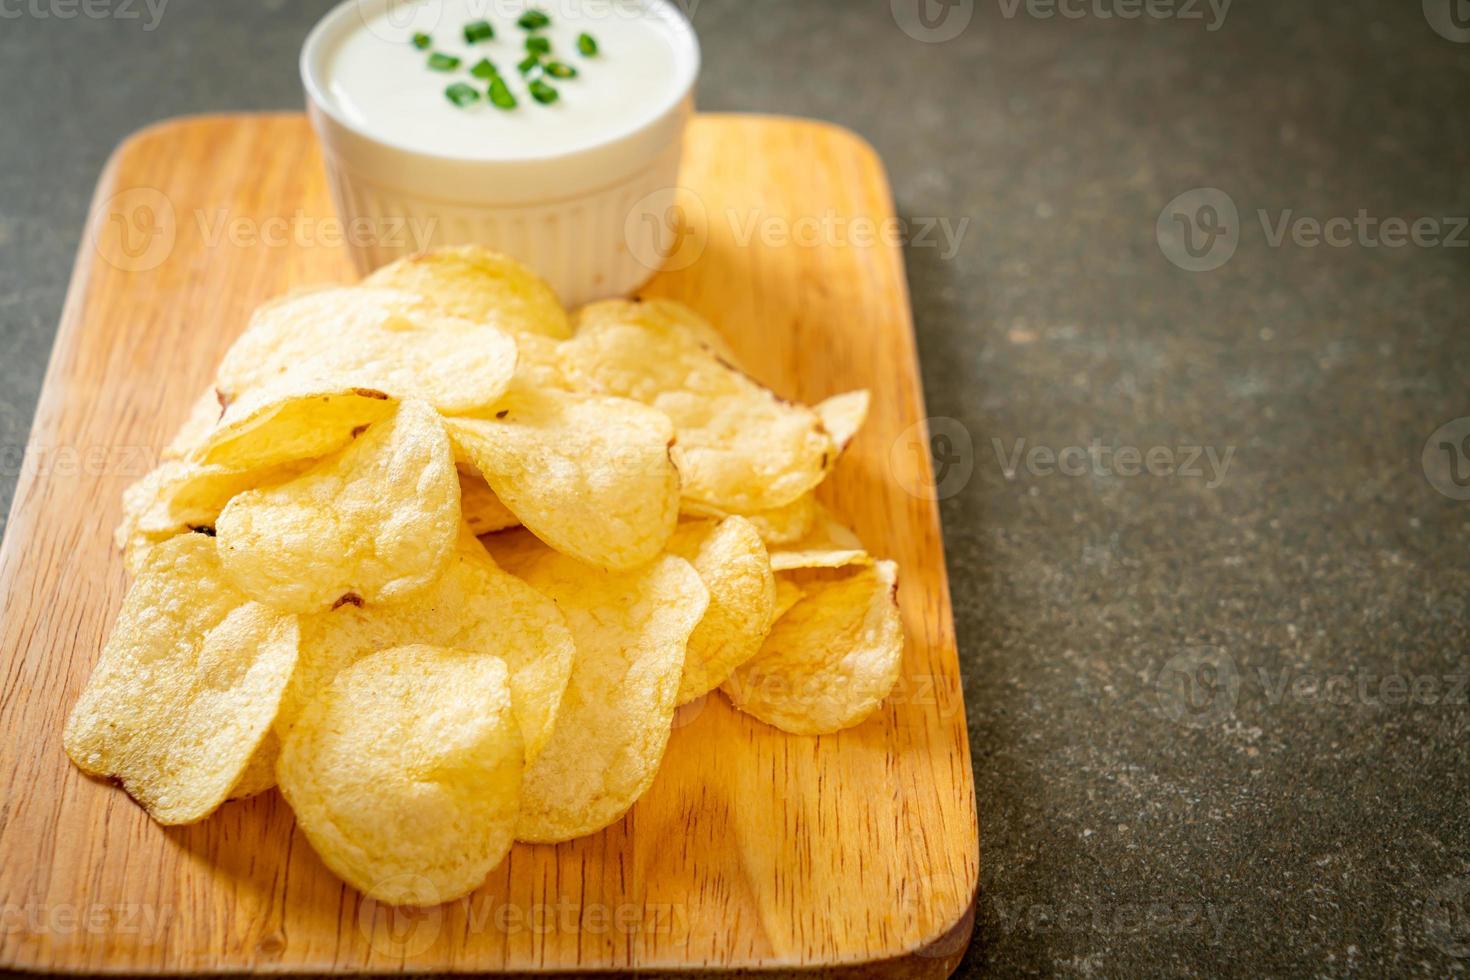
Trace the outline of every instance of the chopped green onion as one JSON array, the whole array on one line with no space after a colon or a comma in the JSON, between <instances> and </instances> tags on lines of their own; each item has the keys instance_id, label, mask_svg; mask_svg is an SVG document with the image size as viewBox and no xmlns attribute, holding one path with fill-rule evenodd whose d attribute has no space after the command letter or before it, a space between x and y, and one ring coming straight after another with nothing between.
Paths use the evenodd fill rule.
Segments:
<instances>
[{"instance_id":1,"label":"chopped green onion","mask_svg":"<svg viewBox=\"0 0 1470 980\"><path fill-rule=\"evenodd\" d=\"M484 19L466 24L463 29L463 35L466 43L472 44L494 37L494 30L491 24Z\"/></svg>"},{"instance_id":2,"label":"chopped green onion","mask_svg":"<svg viewBox=\"0 0 1470 980\"><path fill-rule=\"evenodd\" d=\"M432 42L432 38L427 33L417 32L412 37L412 43L414 47L420 50L425 50L431 46Z\"/></svg>"},{"instance_id":3,"label":"chopped green onion","mask_svg":"<svg viewBox=\"0 0 1470 980\"><path fill-rule=\"evenodd\" d=\"M540 67L539 55L532 53L516 65L518 70L522 75L526 75Z\"/></svg>"},{"instance_id":4,"label":"chopped green onion","mask_svg":"<svg viewBox=\"0 0 1470 980\"><path fill-rule=\"evenodd\" d=\"M458 107L463 108L477 102L480 96L476 89L465 83L456 83L445 89L446 97Z\"/></svg>"},{"instance_id":5,"label":"chopped green onion","mask_svg":"<svg viewBox=\"0 0 1470 980\"><path fill-rule=\"evenodd\" d=\"M438 52L434 52L428 59L428 68L439 71L452 71L456 69L460 66L461 62L459 58Z\"/></svg>"},{"instance_id":6,"label":"chopped green onion","mask_svg":"<svg viewBox=\"0 0 1470 980\"><path fill-rule=\"evenodd\" d=\"M553 87L540 79L535 79L530 82L528 87L533 98L538 102L544 104L549 104L556 101L559 97L558 91Z\"/></svg>"},{"instance_id":7,"label":"chopped green onion","mask_svg":"<svg viewBox=\"0 0 1470 980\"><path fill-rule=\"evenodd\" d=\"M517 25L527 30L534 30L546 27L550 22L549 16L542 11L535 9L529 9L517 21Z\"/></svg>"},{"instance_id":8,"label":"chopped green onion","mask_svg":"<svg viewBox=\"0 0 1470 980\"><path fill-rule=\"evenodd\" d=\"M545 65L546 73L553 77L562 79L576 77L578 73L574 67L565 63L558 61L551 61Z\"/></svg>"},{"instance_id":9,"label":"chopped green onion","mask_svg":"<svg viewBox=\"0 0 1470 980\"><path fill-rule=\"evenodd\" d=\"M525 40L525 47L528 52L539 54L550 54L550 41L546 37L535 35L530 35Z\"/></svg>"},{"instance_id":10,"label":"chopped green onion","mask_svg":"<svg viewBox=\"0 0 1470 980\"><path fill-rule=\"evenodd\" d=\"M590 57L598 54L598 45L595 39L589 34L584 32L579 35L577 39L577 48L582 55Z\"/></svg>"},{"instance_id":11,"label":"chopped green onion","mask_svg":"<svg viewBox=\"0 0 1470 980\"><path fill-rule=\"evenodd\" d=\"M517 105L517 101L503 78L497 76L490 84L488 95L492 104L503 110L514 109Z\"/></svg>"},{"instance_id":12,"label":"chopped green onion","mask_svg":"<svg viewBox=\"0 0 1470 980\"><path fill-rule=\"evenodd\" d=\"M488 59L482 59L469 70L472 76L485 80L491 80L499 76L498 68Z\"/></svg>"}]
</instances>

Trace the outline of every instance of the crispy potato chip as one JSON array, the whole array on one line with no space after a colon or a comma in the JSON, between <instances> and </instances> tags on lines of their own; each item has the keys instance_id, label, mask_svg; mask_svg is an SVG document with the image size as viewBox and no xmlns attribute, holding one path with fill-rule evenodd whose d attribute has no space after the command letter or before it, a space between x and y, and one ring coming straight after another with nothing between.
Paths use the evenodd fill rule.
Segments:
<instances>
[{"instance_id":1,"label":"crispy potato chip","mask_svg":"<svg viewBox=\"0 0 1470 980\"><path fill-rule=\"evenodd\" d=\"M517 840L553 843L592 833L618 820L646 790L656 775L668 739L688 640L706 610L709 594L688 561L666 554L633 572L605 573L546 548L524 531L493 536L491 550L506 567L556 602L566 615L576 644L575 661L550 740L526 772L522 813L516 832Z\"/></svg>"},{"instance_id":2,"label":"crispy potato chip","mask_svg":"<svg viewBox=\"0 0 1470 980\"><path fill-rule=\"evenodd\" d=\"M806 595L805 590L787 577L781 577L776 580L776 598L773 622L778 620Z\"/></svg>"},{"instance_id":3,"label":"crispy potato chip","mask_svg":"<svg viewBox=\"0 0 1470 980\"><path fill-rule=\"evenodd\" d=\"M855 564L870 564L873 560L855 533L835 519L826 508L818 504L815 523L810 531L798 541L771 549L770 558L772 568L777 572L808 568L833 568Z\"/></svg>"},{"instance_id":4,"label":"crispy potato chip","mask_svg":"<svg viewBox=\"0 0 1470 980\"><path fill-rule=\"evenodd\" d=\"M516 367L516 343L510 335L479 323L448 316L411 293L383 289L339 288L296 295L261 307L220 364L215 386L227 403L255 390L293 382L342 384L383 391L399 399L422 399L444 413L468 412L492 403L509 385Z\"/></svg>"},{"instance_id":5,"label":"crispy potato chip","mask_svg":"<svg viewBox=\"0 0 1470 980\"><path fill-rule=\"evenodd\" d=\"M89 774L114 777L161 824L180 824L201 820L229 796L269 729L297 659L298 621L252 601L235 589L221 569L214 538L186 534L158 545L126 596L110 639L65 727L64 747L78 767Z\"/></svg>"},{"instance_id":6,"label":"crispy potato chip","mask_svg":"<svg viewBox=\"0 0 1470 980\"><path fill-rule=\"evenodd\" d=\"M861 428L869 411L871 397L869 392L864 389L833 396L815 405L814 409L834 442L839 454L845 449Z\"/></svg>"},{"instance_id":7,"label":"crispy potato chip","mask_svg":"<svg viewBox=\"0 0 1470 980\"><path fill-rule=\"evenodd\" d=\"M249 761L244 771L229 794L229 800L244 799L264 792L276 786L275 768L280 752L280 742L273 730L268 730Z\"/></svg>"},{"instance_id":8,"label":"crispy potato chip","mask_svg":"<svg viewBox=\"0 0 1470 980\"><path fill-rule=\"evenodd\" d=\"M213 532L216 520L231 498L246 490L274 484L298 475L307 467L305 463L297 463L252 470L236 470L226 467L169 460L128 488L123 495L123 518L115 533L115 543L125 554L125 564L130 574L137 575L152 548L161 542L177 535L194 531Z\"/></svg>"},{"instance_id":9,"label":"crispy potato chip","mask_svg":"<svg viewBox=\"0 0 1470 980\"><path fill-rule=\"evenodd\" d=\"M499 499L477 471L461 466L459 471L461 494L461 508L464 521L476 536L520 526L520 521Z\"/></svg>"},{"instance_id":10,"label":"crispy potato chip","mask_svg":"<svg viewBox=\"0 0 1470 980\"><path fill-rule=\"evenodd\" d=\"M217 391L211 386L196 399L186 419L162 453L163 460L184 459L205 439L219 422L224 409Z\"/></svg>"},{"instance_id":11,"label":"crispy potato chip","mask_svg":"<svg viewBox=\"0 0 1470 980\"><path fill-rule=\"evenodd\" d=\"M562 366L569 383L579 391L630 398L663 410L674 422L677 434L674 456L682 481L685 500L726 513L749 513L787 505L820 483L837 450L814 410L782 400L722 359L682 330L653 317L625 320L582 311L574 338L563 345Z\"/></svg>"},{"instance_id":12,"label":"crispy potato chip","mask_svg":"<svg viewBox=\"0 0 1470 980\"><path fill-rule=\"evenodd\" d=\"M348 602L371 604L405 599L437 578L454 548L460 525L459 484L448 440L438 415L423 402L408 401L390 418L373 424L349 446L317 463L300 476L269 488L248 491L232 499L215 523L226 572L245 594L289 612L317 612Z\"/></svg>"},{"instance_id":13,"label":"crispy potato chip","mask_svg":"<svg viewBox=\"0 0 1470 980\"><path fill-rule=\"evenodd\" d=\"M689 561L707 588L710 597L708 608L689 640L677 701L680 705L708 693L725 680L735 668L755 655L775 620L776 584L766 549L754 527L741 517L730 517L718 522L700 521L681 524L668 545L669 552Z\"/></svg>"},{"instance_id":14,"label":"crispy potato chip","mask_svg":"<svg viewBox=\"0 0 1470 980\"><path fill-rule=\"evenodd\" d=\"M391 904L438 904L472 892L504 857L512 844L521 791L523 758L520 734L512 710L505 663L495 656L425 646L389 649L366 657L341 672L307 707L284 741L277 769L279 786L313 848L333 871L366 896Z\"/></svg>"},{"instance_id":15,"label":"crispy potato chip","mask_svg":"<svg viewBox=\"0 0 1470 980\"><path fill-rule=\"evenodd\" d=\"M526 266L508 256L479 246L469 245L406 257L379 269L363 280L362 286L403 290L417 295L451 315L517 333L540 334L560 339L571 335L568 317L550 286Z\"/></svg>"},{"instance_id":16,"label":"crispy potato chip","mask_svg":"<svg viewBox=\"0 0 1470 980\"><path fill-rule=\"evenodd\" d=\"M615 570L638 567L662 551L678 520L679 478L668 452L674 429L663 413L626 399L579 395L566 392L517 388L497 405L494 419L447 419L446 425L459 453L478 469L501 502L532 532L559 551L596 566Z\"/></svg>"},{"instance_id":17,"label":"crispy potato chip","mask_svg":"<svg viewBox=\"0 0 1470 980\"><path fill-rule=\"evenodd\" d=\"M790 503L776 508L739 515L745 517L754 526L764 542L769 546L787 545L799 540L811 530L818 513L818 504L814 494L809 491ZM721 518L731 515L714 508L700 505L685 499L681 504L681 512L690 517Z\"/></svg>"},{"instance_id":18,"label":"crispy potato chip","mask_svg":"<svg viewBox=\"0 0 1470 980\"><path fill-rule=\"evenodd\" d=\"M565 618L554 603L516 577L500 568L468 528L463 528L455 551L442 575L426 589L401 603L361 607L347 604L330 611L302 617L299 664L283 696L275 727L278 734L288 733L308 701L348 665L377 650L414 643L496 655L507 663L515 713L520 720L527 759L534 759L550 735L576 651Z\"/></svg>"},{"instance_id":19,"label":"crispy potato chip","mask_svg":"<svg viewBox=\"0 0 1470 980\"><path fill-rule=\"evenodd\" d=\"M832 572L815 581L802 583L809 593L777 621L757 656L735 671L722 688L736 707L786 732L807 735L831 733L858 724L878 708L897 682L905 641L896 600L897 568L892 561L880 561L848 576L834 577Z\"/></svg>"},{"instance_id":20,"label":"crispy potato chip","mask_svg":"<svg viewBox=\"0 0 1470 980\"><path fill-rule=\"evenodd\" d=\"M346 446L363 428L396 412L398 401L375 389L294 384L255 391L230 405L218 425L190 455L190 460L201 464L227 466L239 470L256 469L325 456Z\"/></svg>"},{"instance_id":21,"label":"crispy potato chip","mask_svg":"<svg viewBox=\"0 0 1470 980\"><path fill-rule=\"evenodd\" d=\"M583 307L575 314L578 327L595 324L644 323L661 331L681 335L688 340L707 349L720 359L740 368L738 359L725 337L708 321L691 308L677 301L658 298L641 298L631 300L615 299L596 302Z\"/></svg>"}]
</instances>

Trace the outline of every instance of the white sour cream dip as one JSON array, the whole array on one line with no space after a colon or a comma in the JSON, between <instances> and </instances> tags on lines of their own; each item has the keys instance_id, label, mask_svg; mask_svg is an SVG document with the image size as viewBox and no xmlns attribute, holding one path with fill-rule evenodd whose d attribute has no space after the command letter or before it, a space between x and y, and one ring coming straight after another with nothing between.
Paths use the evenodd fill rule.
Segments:
<instances>
[{"instance_id":1,"label":"white sour cream dip","mask_svg":"<svg viewBox=\"0 0 1470 980\"><path fill-rule=\"evenodd\" d=\"M362 0L351 28L337 33L321 56L325 97L346 122L383 142L422 152L464 159L524 159L570 153L614 139L668 112L687 92L698 66L698 50L688 23L666 3L653 0L390 0L386 3ZM517 64L528 54L524 43L529 33L516 20L530 8L544 12L551 22L533 33L550 41L550 58L574 67L577 78L542 77L560 96L549 105L535 101ZM497 67L518 103L515 109L499 109L487 99L489 83L469 72L484 57ZM479 99L463 108L450 101L445 90L457 82L476 88ZM469 44L464 37L464 25L484 20L494 28L495 37ZM434 51L460 59L459 67L450 71L431 70L427 62ZM589 57L578 50L577 39L584 31L597 41L598 53ZM416 34L428 35L432 42L423 50L412 43Z\"/></svg>"}]
</instances>

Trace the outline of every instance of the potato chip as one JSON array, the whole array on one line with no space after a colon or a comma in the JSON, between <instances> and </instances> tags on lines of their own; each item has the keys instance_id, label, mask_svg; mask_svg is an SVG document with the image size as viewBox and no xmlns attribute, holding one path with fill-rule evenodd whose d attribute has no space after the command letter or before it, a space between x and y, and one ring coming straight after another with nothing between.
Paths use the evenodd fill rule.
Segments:
<instances>
[{"instance_id":1,"label":"potato chip","mask_svg":"<svg viewBox=\"0 0 1470 980\"><path fill-rule=\"evenodd\" d=\"M861 428L869 411L871 396L867 390L857 390L828 398L813 407L834 442L840 455Z\"/></svg>"},{"instance_id":2,"label":"potato chip","mask_svg":"<svg viewBox=\"0 0 1470 980\"><path fill-rule=\"evenodd\" d=\"M185 458L204 441L220 420L224 410L219 395L212 386L198 397L191 408L190 413L161 455L164 460Z\"/></svg>"},{"instance_id":3,"label":"potato chip","mask_svg":"<svg viewBox=\"0 0 1470 980\"><path fill-rule=\"evenodd\" d=\"M459 466L462 516L465 522L476 536L492 533L521 525L520 521L499 499L478 472Z\"/></svg>"},{"instance_id":4,"label":"potato chip","mask_svg":"<svg viewBox=\"0 0 1470 980\"><path fill-rule=\"evenodd\" d=\"M799 540L811 530L818 512L818 504L813 493L809 491L790 503L780 507L739 515L751 522L767 546L785 545ZM722 518L730 515L716 508L701 505L686 499L681 502L681 512L690 517Z\"/></svg>"},{"instance_id":5,"label":"potato chip","mask_svg":"<svg viewBox=\"0 0 1470 980\"><path fill-rule=\"evenodd\" d=\"M837 449L814 410L782 400L719 357L682 330L655 317L633 320L606 318L584 310L574 338L563 345L562 361L567 380L576 390L635 399L662 410L672 419L678 435L674 455L683 483L682 492L687 501L725 513L750 513L790 504L821 481Z\"/></svg>"},{"instance_id":6,"label":"potato chip","mask_svg":"<svg viewBox=\"0 0 1470 980\"><path fill-rule=\"evenodd\" d=\"M808 568L836 568L846 565L871 563L872 559L855 533L835 519L825 507L818 505L813 526L799 541L770 549L771 567L777 572Z\"/></svg>"},{"instance_id":7,"label":"potato chip","mask_svg":"<svg viewBox=\"0 0 1470 980\"><path fill-rule=\"evenodd\" d=\"M295 382L340 384L383 391L399 399L421 399L444 413L466 412L488 405L503 393L514 375L517 357L515 339L498 329L443 314L412 293L384 289L339 288L299 294L259 308L244 334L235 342L219 367L215 386L227 403L255 390Z\"/></svg>"},{"instance_id":8,"label":"potato chip","mask_svg":"<svg viewBox=\"0 0 1470 980\"><path fill-rule=\"evenodd\" d=\"M466 245L403 258L373 272L363 281L362 286L403 290L417 295L451 315L517 333L540 334L559 339L571 335L568 317L550 286L526 266L508 256L479 246Z\"/></svg>"},{"instance_id":9,"label":"potato chip","mask_svg":"<svg viewBox=\"0 0 1470 980\"><path fill-rule=\"evenodd\" d=\"M808 573L821 578L802 584L808 593L777 621L757 656L736 670L722 688L736 707L786 732L807 735L831 733L858 724L878 708L898 680L904 641L896 597L897 566L889 561L881 561L846 576L834 577L834 573Z\"/></svg>"},{"instance_id":10,"label":"potato chip","mask_svg":"<svg viewBox=\"0 0 1470 980\"><path fill-rule=\"evenodd\" d=\"M654 327L660 331L677 334L707 349L720 359L739 368L739 360L726 339L711 323L689 307L676 301L658 298L640 298L631 300L614 299L596 302L583 307L575 314L578 327L596 324L641 323Z\"/></svg>"},{"instance_id":11,"label":"potato chip","mask_svg":"<svg viewBox=\"0 0 1470 980\"><path fill-rule=\"evenodd\" d=\"M273 730L268 730L235 785L230 792L228 798L232 800L243 799L262 793L276 786L275 768L280 752L280 742Z\"/></svg>"},{"instance_id":12,"label":"potato chip","mask_svg":"<svg viewBox=\"0 0 1470 980\"><path fill-rule=\"evenodd\" d=\"M474 464L499 499L532 532L559 551L596 566L615 570L638 567L662 551L677 522L679 478L668 453L674 430L663 413L626 399L578 395L566 392L517 388L498 404L494 419L450 419L445 422L460 455Z\"/></svg>"},{"instance_id":13,"label":"potato chip","mask_svg":"<svg viewBox=\"0 0 1470 980\"><path fill-rule=\"evenodd\" d=\"M777 597L775 581L766 549L754 527L741 517L730 517L718 522L702 521L682 523L668 545L669 552L689 561L707 588L710 597L707 610L689 640L677 701L680 705L708 693L725 680L735 668L755 655L774 621Z\"/></svg>"},{"instance_id":14,"label":"potato chip","mask_svg":"<svg viewBox=\"0 0 1470 980\"><path fill-rule=\"evenodd\" d=\"M297 658L297 619L251 601L234 587L221 568L214 538L190 533L158 545L125 598L109 641L64 730L66 754L87 774L119 778L127 792L164 825L201 820L227 798L268 731Z\"/></svg>"},{"instance_id":15,"label":"potato chip","mask_svg":"<svg viewBox=\"0 0 1470 980\"><path fill-rule=\"evenodd\" d=\"M776 579L776 598L773 622L778 620L806 595L805 589L787 577L781 577Z\"/></svg>"},{"instance_id":16,"label":"potato chip","mask_svg":"<svg viewBox=\"0 0 1470 980\"><path fill-rule=\"evenodd\" d=\"M130 574L137 575L152 548L168 538L193 531L213 532L216 520L231 498L246 490L273 484L298 475L307 467L303 462L260 469L240 470L214 465L202 465L170 459L128 488L123 495L123 518L115 533L115 543L125 554L125 564Z\"/></svg>"},{"instance_id":17,"label":"potato chip","mask_svg":"<svg viewBox=\"0 0 1470 980\"><path fill-rule=\"evenodd\" d=\"M550 740L526 772L522 812L516 839L534 842L556 842L592 833L618 820L648 788L657 773L669 735L688 640L707 608L708 592L688 561L666 554L633 572L605 573L544 547L523 531L493 536L491 550L506 568L555 601L567 617L576 646L576 657Z\"/></svg>"},{"instance_id":18,"label":"potato chip","mask_svg":"<svg viewBox=\"0 0 1470 980\"><path fill-rule=\"evenodd\" d=\"M372 424L349 446L317 463L300 476L269 488L248 491L232 499L215 523L226 572L245 594L290 612L316 612L344 603L376 603L403 600L438 577L454 548L460 525L459 484L448 439L437 413L420 401L403 402L394 417Z\"/></svg>"},{"instance_id":19,"label":"potato chip","mask_svg":"<svg viewBox=\"0 0 1470 980\"><path fill-rule=\"evenodd\" d=\"M283 743L277 773L280 788L312 846L331 869L364 895L391 904L438 904L471 893L502 860L512 845L521 792L523 756L504 662L495 656L424 646L408 646L377 652L344 669L307 707Z\"/></svg>"},{"instance_id":20,"label":"potato chip","mask_svg":"<svg viewBox=\"0 0 1470 980\"><path fill-rule=\"evenodd\" d=\"M375 389L295 384L255 391L228 406L219 424L190 455L190 461L240 470L256 469L325 456L349 444L362 429L395 413L398 401Z\"/></svg>"},{"instance_id":21,"label":"potato chip","mask_svg":"<svg viewBox=\"0 0 1470 980\"><path fill-rule=\"evenodd\" d=\"M280 735L289 731L307 702L347 666L373 651L408 644L425 644L499 656L507 663L514 708L521 725L527 759L534 759L550 735L574 657L574 644L565 619L554 603L516 577L501 569L467 528L463 528L454 553L442 575L426 589L403 602L362 607L346 604L333 610L302 617L299 664L283 696L274 727Z\"/></svg>"}]
</instances>

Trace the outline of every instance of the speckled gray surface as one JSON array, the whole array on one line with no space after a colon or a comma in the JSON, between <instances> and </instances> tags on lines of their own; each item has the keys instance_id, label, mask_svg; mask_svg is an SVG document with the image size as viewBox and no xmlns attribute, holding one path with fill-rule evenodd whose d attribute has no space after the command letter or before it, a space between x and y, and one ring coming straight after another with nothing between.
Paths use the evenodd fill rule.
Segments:
<instances>
[{"instance_id":1,"label":"speckled gray surface","mask_svg":"<svg viewBox=\"0 0 1470 980\"><path fill-rule=\"evenodd\" d=\"M955 250L915 243L906 249L928 397L952 472L943 506L982 823L982 889L978 927L963 975L1447 975L1470 967L1470 502L1455 499L1470 464L1464 429L1430 435L1470 410L1470 235L1452 219L1470 214L1470 48L1430 29L1444 4L1340 2L1215 4L1065 0L1051 18L1046 0L931 1L920 21L915 3L699 0L692 14L706 49L703 106L821 116L862 131L887 160L901 214L965 229ZM135 127L170 114L299 105L293 57L323 3L169 1L154 31L141 19L61 17L62 0L0 6L0 446L5 449L0 501L7 505L91 189L109 149ZM1313 245L1295 220L1356 216L1398 218L1451 241L1392 248L1338 222L1336 244ZM1175 196L1201 186L1221 189L1240 218L1198 195L1166 210ZM1194 218L1195 259L1176 248L1180 220Z\"/></svg>"}]
</instances>

